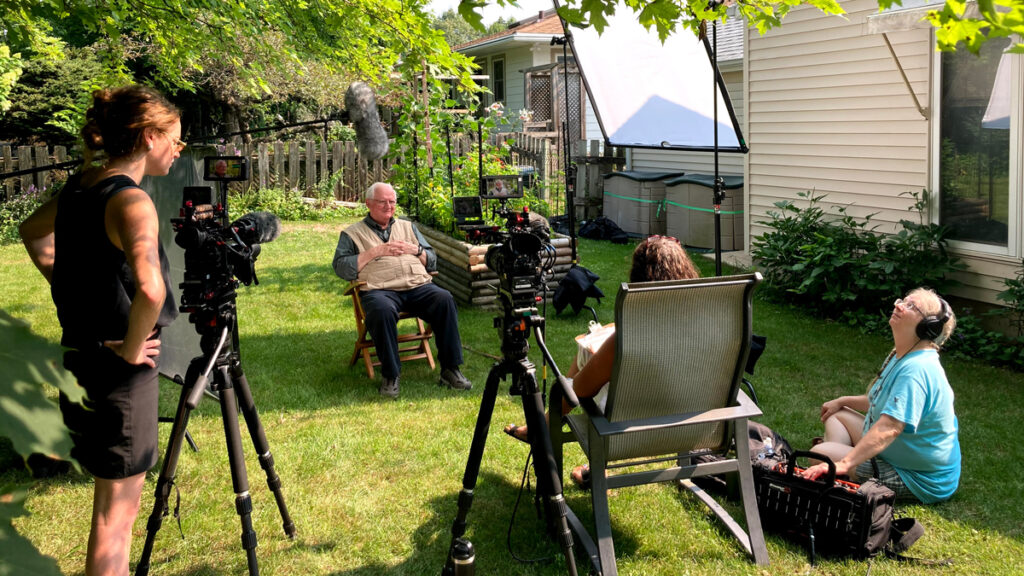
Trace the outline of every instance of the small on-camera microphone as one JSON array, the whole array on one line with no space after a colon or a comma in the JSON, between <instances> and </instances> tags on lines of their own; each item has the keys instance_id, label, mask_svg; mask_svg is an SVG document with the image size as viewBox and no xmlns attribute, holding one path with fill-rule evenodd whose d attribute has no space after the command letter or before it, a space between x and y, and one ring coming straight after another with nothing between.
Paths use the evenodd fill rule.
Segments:
<instances>
[{"instance_id":1,"label":"small on-camera microphone","mask_svg":"<svg viewBox=\"0 0 1024 576\"><path fill-rule=\"evenodd\" d=\"M280 221L277 216L268 212L261 211L248 213L229 225L247 245L258 244L274 241L280 234Z\"/></svg>"},{"instance_id":2,"label":"small on-camera microphone","mask_svg":"<svg viewBox=\"0 0 1024 576\"><path fill-rule=\"evenodd\" d=\"M354 82L348 88L345 95L345 105L354 127L358 152L368 162L372 162L382 157L387 153L389 145L387 134L381 125L376 102L372 89L363 82Z\"/></svg>"}]
</instances>

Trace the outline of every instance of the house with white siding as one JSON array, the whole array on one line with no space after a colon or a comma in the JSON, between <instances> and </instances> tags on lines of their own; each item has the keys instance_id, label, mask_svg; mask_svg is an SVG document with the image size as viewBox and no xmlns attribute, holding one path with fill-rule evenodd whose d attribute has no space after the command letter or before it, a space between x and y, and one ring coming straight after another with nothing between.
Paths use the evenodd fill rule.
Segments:
<instances>
[{"instance_id":1,"label":"house with white siding","mask_svg":"<svg viewBox=\"0 0 1024 576\"><path fill-rule=\"evenodd\" d=\"M762 224L778 200L804 202L797 194L808 191L827 195L823 203L846 206L849 214L860 217L870 215L880 231L895 231L901 219L916 218L908 192L928 193L927 219L952 228L951 248L968 266L954 295L994 304L1006 278L1015 278L1024 257L1024 54L1006 54L1010 39L994 39L985 44L979 58L967 52L937 53L932 28L920 18L936 4L927 0L903 0L904 6L879 14L877 0L842 1L846 16L829 16L804 5L791 11L780 26L763 35L743 27L738 18L719 28L720 66L750 150L748 154L722 154L721 173L743 175L746 236L738 260L749 262L750 239L769 230ZM711 155L636 149L629 156L629 170L712 172Z\"/></svg>"},{"instance_id":2,"label":"house with white siding","mask_svg":"<svg viewBox=\"0 0 1024 576\"><path fill-rule=\"evenodd\" d=\"M473 58L478 66L478 73L488 75L487 86L492 92L484 98L484 105L499 102L505 105L506 114L514 116L521 110L531 111L535 131L559 133L566 99L562 86L565 82L565 60L569 61L569 78L568 82L571 131L579 139L600 138L600 130L586 97L571 51L564 52L562 46L551 42L564 36L562 25L555 11L551 9L521 20L506 29L453 47L454 50ZM581 110L584 121L581 127L578 120Z\"/></svg>"}]
</instances>

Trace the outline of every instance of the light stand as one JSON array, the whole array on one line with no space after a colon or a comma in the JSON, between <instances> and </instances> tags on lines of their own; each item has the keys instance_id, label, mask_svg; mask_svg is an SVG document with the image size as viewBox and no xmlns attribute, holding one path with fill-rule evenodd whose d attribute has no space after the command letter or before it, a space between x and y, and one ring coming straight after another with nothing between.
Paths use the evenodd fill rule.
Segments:
<instances>
[{"instance_id":1,"label":"light stand","mask_svg":"<svg viewBox=\"0 0 1024 576\"><path fill-rule=\"evenodd\" d=\"M712 57L713 79L713 90L714 154L714 173L713 196L715 248L715 264L716 276L722 276L721 210L721 206L725 196L723 187L724 183L719 171L719 147L718 124L718 83L719 71L717 61L717 19L712 24ZM710 4L715 7L721 3L711 0Z\"/></svg>"},{"instance_id":2,"label":"light stand","mask_svg":"<svg viewBox=\"0 0 1024 576\"><path fill-rule=\"evenodd\" d=\"M569 64L567 56L567 47L570 37L567 26L563 20L564 37L551 38L551 45L561 45L563 50L563 89L565 104L561 129L563 136L563 154L565 159L564 168L568 222L571 251L571 260L573 265L577 264L576 228L574 198L575 194L576 166L571 157L572 146L570 138L569 109Z\"/></svg>"}]
</instances>

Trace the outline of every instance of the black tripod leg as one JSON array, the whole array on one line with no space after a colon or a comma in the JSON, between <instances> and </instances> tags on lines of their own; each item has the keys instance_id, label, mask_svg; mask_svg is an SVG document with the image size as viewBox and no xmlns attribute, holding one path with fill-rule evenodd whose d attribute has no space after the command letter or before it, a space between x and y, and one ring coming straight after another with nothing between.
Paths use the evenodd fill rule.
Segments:
<instances>
[{"instance_id":1,"label":"black tripod leg","mask_svg":"<svg viewBox=\"0 0 1024 576\"><path fill-rule=\"evenodd\" d=\"M231 369L235 384L239 406L244 417L260 463L267 476L267 483L274 496L283 521L283 528L286 534L290 539L294 539L296 532L295 525L290 516L283 495L281 481L275 470L274 461L265 432L260 419L246 378L239 364L235 364Z\"/></svg>"},{"instance_id":2,"label":"black tripod leg","mask_svg":"<svg viewBox=\"0 0 1024 576\"><path fill-rule=\"evenodd\" d=\"M184 436L185 440L189 445L191 450L194 452L199 452L198 447L194 440L190 434L186 429ZM173 422L176 420L174 418L164 417L159 417L157 422L165 423L169 422Z\"/></svg>"},{"instance_id":3,"label":"black tripod leg","mask_svg":"<svg viewBox=\"0 0 1024 576\"><path fill-rule=\"evenodd\" d=\"M534 460L534 469L537 480L538 493L544 496L549 529L558 540L566 560L570 576L575 576L577 572L573 550L573 540L567 519L567 506L564 499L560 474L553 452L548 424L545 420L543 398L537 386L535 377L531 371L521 376L526 382L522 382L524 415L527 423ZM527 390L534 391L528 394Z\"/></svg>"},{"instance_id":4,"label":"black tripod leg","mask_svg":"<svg viewBox=\"0 0 1024 576\"><path fill-rule=\"evenodd\" d=\"M489 372L482 398L472 442L463 479L463 487L459 494L457 515L451 530L452 539L448 556L442 574L449 576L455 574L455 564L453 553L466 530L466 519L473 500L473 493L478 477L497 394L500 379L504 373L501 363L496 363Z\"/></svg>"},{"instance_id":5,"label":"black tripod leg","mask_svg":"<svg viewBox=\"0 0 1024 576\"><path fill-rule=\"evenodd\" d=\"M237 513L240 517L242 527L241 542L246 554L250 576L257 576L259 572L255 550L257 546L257 537L252 525L251 514L252 506L240 434L238 415L238 408L232 381L227 366L218 366L215 377L217 381L215 389L219 390L222 416L226 439Z\"/></svg>"},{"instance_id":6,"label":"black tripod leg","mask_svg":"<svg viewBox=\"0 0 1024 576\"><path fill-rule=\"evenodd\" d=\"M191 410L188 406L186 400L192 386L196 386L196 377L189 378L192 384L183 387L180 397L161 471L157 481L154 508L147 522L147 534L142 553L135 571L136 576L147 576L150 566L150 560L156 535L162 525L163 518L168 514L168 501L174 482L178 461L183 440L188 435L187 426ZM189 373L197 366L191 366Z\"/></svg>"}]
</instances>

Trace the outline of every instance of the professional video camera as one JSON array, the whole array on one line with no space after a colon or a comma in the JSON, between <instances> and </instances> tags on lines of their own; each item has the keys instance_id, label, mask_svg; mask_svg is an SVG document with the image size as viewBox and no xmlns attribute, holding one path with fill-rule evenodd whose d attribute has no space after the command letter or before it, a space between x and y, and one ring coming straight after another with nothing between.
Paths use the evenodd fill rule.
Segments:
<instances>
[{"instance_id":1,"label":"professional video camera","mask_svg":"<svg viewBox=\"0 0 1024 576\"><path fill-rule=\"evenodd\" d=\"M208 315L220 313L225 306L233 306L235 291L239 282L246 285L258 284L255 269L255 262L260 252L260 244L274 240L279 234L279 221L276 216L265 212L249 213L228 225L227 218L226 181L248 179L247 164L244 157L206 157L205 162L204 179L222 182L219 198L214 202L211 186L186 187L183 192L183 200L180 217L170 220L176 232L175 243L185 250L185 272L182 284L181 311L189 313L192 324L207 323Z\"/></svg>"},{"instance_id":2,"label":"professional video camera","mask_svg":"<svg viewBox=\"0 0 1024 576\"><path fill-rule=\"evenodd\" d=\"M560 545L570 574L576 576L573 542L567 519L567 511L562 492L561 478L554 459L549 432L544 414L544 395L538 387L534 364L528 358L530 332L534 333L538 346L570 405L578 404L570 382L562 376L544 342L543 330L545 319L537 312L538 292L546 284L545 275L552 270L556 255L543 217L532 219L528 207L519 211L507 209L503 198L495 214L505 222L505 229L468 223L464 228L470 241L483 241L495 243L486 251L485 264L499 276L498 297L503 313L493 321L502 338L502 358L493 365L488 375L458 501L458 511L451 530L452 539L448 556L442 574L446 576L467 576L474 573L475 555L473 544L465 539L466 519L471 505L500 381L510 378L509 393L522 398L537 483L537 497L545 503L548 532Z\"/></svg>"},{"instance_id":3,"label":"professional video camera","mask_svg":"<svg viewBox=\"0 0 1024 576\"><path fill-rule=\"evenodd\" d=\"M530 214L528 206L519 211L502 207L494 211L505 223L505 232L500 228L467 230L467 236L471 242L492 242L485 255L485 264L498 275L499 283L498 291L500 303L505 313L505 318L536 315L537 293L546 285L545 278L552 268L557 254L550 242L550 233L543 218Z\"/></svg>"},{"instance_id":4,"label":"professional video camera","mask_svg":"<svg viewBox=\"0 0 1024 576\"><path fill-rule=\"evenodd\" d=\"M252 507L239 427L239 412L243 415L257 455L281 514L286 535L294 539L295 528L287 509L269 445L241 364L237 326L236 289L239 283L256 284L255 261L260 252L260 244L271 241L279 235L279 222L276 216L263 212L250 213L228 225L227 182L248 179L248 166L244 157L213 156L204 159L204 179L220 182L216 202L211 187L185 187L180 217L170 219L176 231L175 243L185 251L180 311L189 313L188 319L200 335L201 356L194 357L188 367L156 489L154 508L147 524L147 535L136 570L136 576L147 576L156 535L169 511L168 503L173 489L178 460L190 415L207 391L219 399L224 425L237 510L242 524L242 546L246 554L250 576L259 574L255 551L257 544L251 516Z\"/></svg>"}]
</instances>

